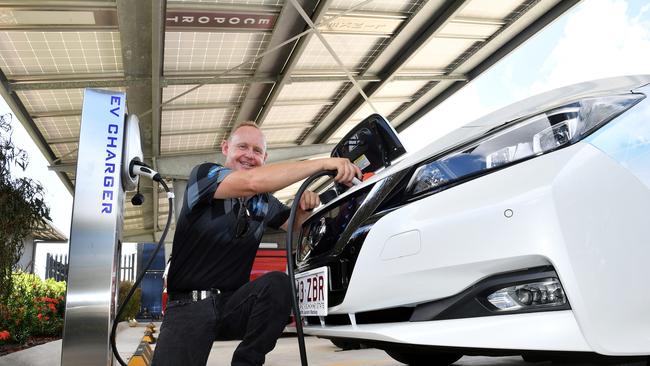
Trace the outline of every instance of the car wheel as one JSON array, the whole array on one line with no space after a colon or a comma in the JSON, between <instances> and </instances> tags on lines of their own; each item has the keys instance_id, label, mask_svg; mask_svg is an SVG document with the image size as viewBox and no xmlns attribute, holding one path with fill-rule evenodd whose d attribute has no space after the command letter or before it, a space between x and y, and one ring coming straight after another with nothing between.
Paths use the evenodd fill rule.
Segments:
<instances>
[{"instance_id":1,"label":"car wheel","mask_svg":"<svg viewBox=\"0 0 650 366\"><path fill-rule=\"evenodd\" d=\"M337 347L343 350L356 350L361 348L361 344L358 341L350 339L344 338L335 338L329 340Z\"/></svg>"},{"instance_id":2,"label":"car wheel","mask_svg":"<svg viewBox=\"0 0 650 366\"><path fill-rule=\"evenodd\" d=\"M397 361L412 366L446 366L451 365L460 359L464 355L453 353L431 352L424 352L410 351L410 352L390 350L385 350L388 355Z\"/></svg>"}]
</instances>

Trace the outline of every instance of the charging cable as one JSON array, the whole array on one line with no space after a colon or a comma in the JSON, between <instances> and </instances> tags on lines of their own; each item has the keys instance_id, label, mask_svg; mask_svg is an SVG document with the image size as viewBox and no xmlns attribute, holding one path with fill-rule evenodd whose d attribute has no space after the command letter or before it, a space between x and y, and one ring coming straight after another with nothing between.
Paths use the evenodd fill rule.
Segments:
<instances>
[{"instance_id":1,"label":"charging cable","mask_svg":"<svg viewBox=\"0 0 650 366\"><path fill-rule=\"evenodd\" d=\"M157 254L164 242L171 223L174 194L171 192L159 173L155 171L145 164L135 159L129 163L129 174L133 177L140 175L151 179L159 183L164 189L167 195L170 207L166 224L159 241L151 257L138 276L134 284L123 301L119 306L118 311L114 319L110 335L110 342L113 353L120 365L127 366L127 365L118 353L115 340L117 324L125 308L125 306L131 298L141 282L154 260Z\"/></svg>"},{"instance_id":2,"label":"charging cable","mask_svg":"<svg viewBox=\"0 0 650 366\"><path fill-rule=\"evenodd\" d=\"M301 366L308 366L307 356L306 354L302 324L302 320L299 309L294 273L294 265L292 255L293 226L296 216L297 210L299 206L300 198L308 186L316 180L325 175L334 177L338 172L327 170L316 173L305 180L297 192L291 208L288 224L286 241L287 259L287 268L292 294L292 302L295 321L301 361Z\"/></svg>"}]
</instances>

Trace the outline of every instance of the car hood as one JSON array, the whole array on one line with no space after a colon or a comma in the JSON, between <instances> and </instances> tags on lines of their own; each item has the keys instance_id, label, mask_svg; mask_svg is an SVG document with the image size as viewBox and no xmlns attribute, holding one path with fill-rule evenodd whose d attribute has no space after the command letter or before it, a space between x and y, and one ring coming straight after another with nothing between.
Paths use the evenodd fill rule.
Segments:
<instances>
[{"instance_id":1,"label":"car hood","mask_svg":"<svg viewBox=\"0 0 650 366\"><path fill-rule=\"evenodd\" d=\"M476 139L495 127L523 118L537 114L566 104L581 98L630 92L650 83L650 75L632 75L601 79L576 84L556 89L537 95L528 98L505 107L467 124L432 142L420 150L406 154L397 160L390 166L378 172L373 177L350 189L326 206L331 205L360 189L373 184L387 176L415 165L434 156Z\"/></svg>"}]
</instances>

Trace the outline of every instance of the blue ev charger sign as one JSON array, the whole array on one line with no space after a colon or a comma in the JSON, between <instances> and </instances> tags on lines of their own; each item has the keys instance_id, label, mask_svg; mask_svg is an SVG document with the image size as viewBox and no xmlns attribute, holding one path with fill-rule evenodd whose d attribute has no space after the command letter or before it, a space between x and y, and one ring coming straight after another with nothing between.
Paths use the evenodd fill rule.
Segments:
<instances>
[{"instance_id":1,"label":"blue ev charger sign","mask_svg":"<svg viewBox=\"0 0 650 366\"><path fill-rule=\"evenodd\" d=\"M113 359L109 344L110 329L115 307L115 275L117 267L118 243L121 233L124 192L121 182L121 177L126 101L126 93L91 89L86 89L84 93L75 183L75 191L70 239L69 266L64 332L62 346L62 366L77 365L112 365Z\"/></svg>"}]
</instances>

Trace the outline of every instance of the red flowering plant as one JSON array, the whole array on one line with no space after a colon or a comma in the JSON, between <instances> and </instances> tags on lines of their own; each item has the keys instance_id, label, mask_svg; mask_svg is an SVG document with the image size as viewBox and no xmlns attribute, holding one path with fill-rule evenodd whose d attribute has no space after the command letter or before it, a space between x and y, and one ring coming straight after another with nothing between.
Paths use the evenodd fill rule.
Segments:
<instances>
[{"instance_id":1,"label":"red flowering plant","mask_svg":"<svg viewBox=\"0 0 650 366\"><path fill-rule=\"evenodd\" d=\"M12 291L0 307L0 342L10 343L25 343L30 337L49 336L60 336L62 331L64 308L65 282L57 282L50 279L43 281L36 275L19 272L14 274Z\"/></svg>"},{"instance_id":2,"label":"red flowering plant","mask_svg":"<svg viewBox=\"0 0 650 366\"><path fill-rule=\"evenodd\" d=\"M11 337L11 333L10 335L9 331L3 330L4 331L0 331L0 342L4 342L10 339Z\"/></svg>"}]
</instances>

